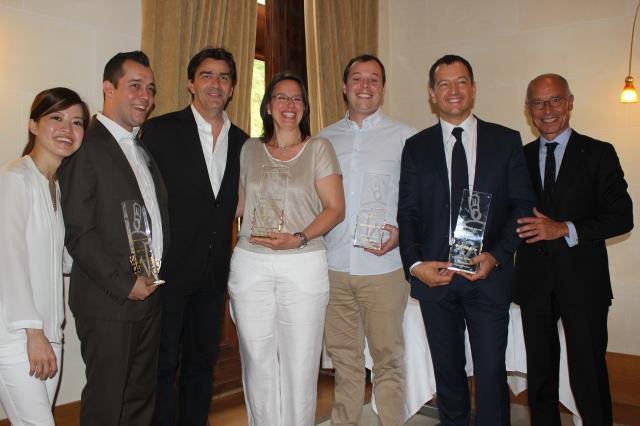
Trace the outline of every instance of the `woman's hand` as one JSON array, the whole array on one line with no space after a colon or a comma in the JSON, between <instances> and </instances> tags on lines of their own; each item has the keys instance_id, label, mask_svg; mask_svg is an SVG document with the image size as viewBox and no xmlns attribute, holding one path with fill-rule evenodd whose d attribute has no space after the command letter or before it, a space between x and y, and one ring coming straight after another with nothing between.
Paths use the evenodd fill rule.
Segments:
<instances>
[{"instance_id":1,"label":"woman's hand","mask_svg":"<svg viewBox=\"0 0 640 426\"><path fill-rule=\"evenodd\" d=\"M295 249L299 248L302 244L301 238L289 233L275 233L271 232L267 237L258 237L252 236L249 240L250 243L259 245L270 248L274 250L278 250Z\"/></svg>"},{"instance_id":2,"label":"woman's hand","mask_svg":"<svg viewBox=\"0 0 640 426\"><path fill-rule=\"evenodd\" d=\"M44 381L49 378L53 378L57 373L58 369L56 356L50 343L41 329L26 329L27 339L27 350L30 366L29 375Z\"/></svg>"}]
</instances>

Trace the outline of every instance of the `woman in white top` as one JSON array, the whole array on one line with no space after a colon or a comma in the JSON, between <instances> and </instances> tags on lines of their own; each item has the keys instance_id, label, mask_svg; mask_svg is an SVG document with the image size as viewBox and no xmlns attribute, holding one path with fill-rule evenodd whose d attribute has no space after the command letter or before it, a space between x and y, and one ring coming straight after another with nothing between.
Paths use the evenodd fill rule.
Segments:
<instances>
[{"instance_id":1,"label":"woman in white top","mask_svg":"<svg viewBox=\"0 0 640 426\"><path fill-rule=\"evenodd\" d=\"M323 235L344 218L344 199L340 168L331 144L327 139L310 137L308 98L302 80L290 74L280 74L271 81L262 100L261 113L265 130L263 137L250 139L244 144L240 159L240 208L244 210L244 221L231 262L229 288L233 315L238 330L247 413L250 426L311 426L315 419L316 391L325 313L329 294L328 270ZM282 224L269 227L269 219Z\"/></svg>"},{"instance_id":2,"label":"woman in white top","mask_svg":"<svg viewBox=\"0 0 640 426\"><path fill-rule=\"evenodd\" d=\"M63 270L64 225L59 201L60 194L55 172L63 159L73 154L80 146L89 118L88 108L78 95L70 89L58 87L40 92L33 101L28 125L29 139L22 158L12 161L0 169L0 401L13 426L24 425L54 425L51 406L58 383L62 344L62 325L64 318L63 285Z\"/></svg>"}]
</instances>

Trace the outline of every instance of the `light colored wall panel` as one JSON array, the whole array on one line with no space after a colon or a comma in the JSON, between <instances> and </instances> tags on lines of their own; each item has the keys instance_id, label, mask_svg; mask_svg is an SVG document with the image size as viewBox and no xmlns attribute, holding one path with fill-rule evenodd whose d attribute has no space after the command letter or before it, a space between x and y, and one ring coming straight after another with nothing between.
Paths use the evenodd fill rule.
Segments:
<instances>
[{"instance_id":1,"label":"light colored wall panel","mask_svg":"<svg viewBox=\"0 0 640 426\"><path fill-rule=\"evenodd\" d=\"M469 59L476 75L478 93L474 112L481 118L500 123L519 130L525 143L537 137L523 109L526 87L531 78L545 72L557 72L567 77L576 98L571 123L576 130L614 144L623 166L633 200L640 200L640 104L624 105L617 101L627 72L629 40L636 1L632 0L519 0L461 1L435 0L380 0L380 55L389 73L384 109L389 114L422 129L437 122L427 103L425 91L427 70L435 60L446 53L457 53ZM610 313L610 351L640 355L640 335L637 331L640 315L638 308L640 283L637 267L640 262L640 232L634 231L628 236L610 241L610 262L615 298ZM631 73L640 81L640 49L636 49ZM639 208L634 211L635 223L640 223Z\"/></svg>"},{"instance_id":2,"label":"light colored wall panel","mask_svg":"<svg viewBox=\"0 0 640 426\"><path fill-rule=\"evenodd\" d=\"M5 163L19 156L27 140L27 128L28 110L35 94L44 89L56 86L67 86L77 91L88 103L92 113L96 112L102 105L102 73L105 62L118 51L134 50L140 48L141 28L141 0L63 0L59 1L41 0L0 0L0 100L0 115L2 122L0 129L0 163ZM57 405L79 400L81 390L84 385L84 370L73 318L67 308L67 323L65 329L63 372ZM0 409L0 418L5 418L4 413Z\"/></svg>"}]
</instances>

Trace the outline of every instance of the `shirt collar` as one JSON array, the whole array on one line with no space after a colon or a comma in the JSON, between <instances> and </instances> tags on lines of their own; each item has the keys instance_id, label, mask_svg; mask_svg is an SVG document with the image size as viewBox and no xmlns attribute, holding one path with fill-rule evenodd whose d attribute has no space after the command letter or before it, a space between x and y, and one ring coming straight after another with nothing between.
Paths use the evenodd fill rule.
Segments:
<instances>
[{"instance_id":1,"label":"shirt collar","mask_svg":"<svg viewBox=\"0 0 640 426\"><path fill-rule=\"evenodd\" d=\"M450 140L452 136L451 134L454 128L461 127L467 135L471 134L477 126L477 121L476 117L471 113L463 122L458 125L452 124L440 118L440 122L445 143Z\"/></svg>"},{"instance_id":2,"label":"shirt collar","mask_svg":"<svg viewBox=\"0 0 640 426\"><path fill-rule=\"evenodd\" d=\"M193 113L198 129L210 135L212 134L212 126L209 122L205 120L192 103L191 105L191 109ZM223 123L223 128L228 125L229 119L227 113L223 109L222 113Z\"/></svg>"},{"instance_id":3,"label":"shirt collar","mask_svg":"<svg viewBox=\"0 0 640 426\"><path fill-rule=\"evenodd\" d=\"M358 124L350 119L348 109L345 115L345 120L347 125L350 129L359 130L363 130L371 128L378 124L383 117L383 113L381 108L378 108L375 112L363 120L362 127L359 127Z\"/></svg>"},{"instance_id":4,"label":"shirt collar","mask_svg":"<svg viewBox=\"0 0 640 426\"><path fill-rule=\"evenodd\" d=\"M96 119L100 121L107 129L112 136L119 142L123 140L134 140L136 137L141 127L134 127L131 133L125 129L120 125L111 119L100 112L96 113Z\"/></svg>"},{"instance_id":5,"label":"shirt collar","mask_svg":"<svg viewBox=\"0 0 640 426\"><path fill-rule=\"evenodd\" d=\"M567 144L572 132L572 128L568 127L563 131L553 140L548 140L541 135L540 138L540 143L541 147L545 146L546 143L551 142L556 142L564 148Z\"/></svg>"}]
</instances>

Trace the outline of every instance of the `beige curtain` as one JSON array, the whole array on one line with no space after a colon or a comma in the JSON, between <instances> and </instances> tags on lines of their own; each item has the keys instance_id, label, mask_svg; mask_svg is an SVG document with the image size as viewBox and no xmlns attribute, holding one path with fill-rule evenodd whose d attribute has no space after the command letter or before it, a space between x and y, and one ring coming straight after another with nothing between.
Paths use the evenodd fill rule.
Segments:
<instances>
[{"instance_id":1,"label":"beige curtain","mask_svg":"<svg viewBox=\"0 0 640 426\"><path fill-rule=\"evenodd\" d=\"M355 56L366 53L376 54L378 45L378 0L305 0L304 4L308 84L311 107L312 132L316 133L321 129L337 120L344 115L345 108L342 93L342 72L348 60Z\"/></svg>"},{"instance_id":2,"label":"beige curtain","mask_svg":"<svg viewBox=\"0 0 640 426\"><path fill-rule=\"evenodd\" d=\"M257 4L255 0L143 0L143 15L142 48L149 56L155 75L158 92L156 99L156 106L153 116L183 108L190 103L191 97L187 87L187 65L192 56L206 46L223 47L232 52L237 66L238 80L232 99L227 108L227 112L234 123L248 132L250 125L250 108L252 73L255 50L257 11Z\"/></svg>"}]
</instances>

